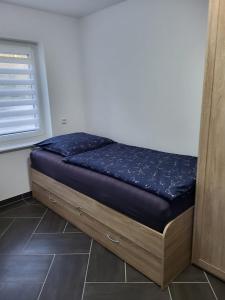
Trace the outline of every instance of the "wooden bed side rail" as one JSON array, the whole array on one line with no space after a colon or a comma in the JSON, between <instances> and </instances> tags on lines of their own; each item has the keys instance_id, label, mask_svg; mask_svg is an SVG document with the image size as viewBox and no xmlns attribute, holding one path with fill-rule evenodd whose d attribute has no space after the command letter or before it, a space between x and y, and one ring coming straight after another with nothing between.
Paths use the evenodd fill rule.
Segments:
<instances>
[{"instance_id":1,"label":"wooden bed side rail","mask_svg":"<svg viewBox=\"0 0 225 300\"><path fill-rule=\"evenodd\" d=\"M105 247L114 253L161 286L164 287L170 283L190 262L193 215L193 208L191 208L179 216L168 224L162 233L156 231L114 210L85 195L80 193L49 177L31 168L31 176L33 196L42 202L50 208L86 233L92 237ZM114 239L119 243L113 243Z\"/></svg>"},{"instance_id":2,"label":"wooden bed side rail","mask_svg":"<svg viewBox=\"0 0 225 300\"><path fill-rule=\"evenodd\" d=\"M167 282L171 281L189 265L191 261L192 241L193 231L193 225L194 207L191 207L172 221L168 223L164 230L163 234L164 248L164 264L163 262L164 269L163 273L164 281Z\"/></svg>"}]
</instances>

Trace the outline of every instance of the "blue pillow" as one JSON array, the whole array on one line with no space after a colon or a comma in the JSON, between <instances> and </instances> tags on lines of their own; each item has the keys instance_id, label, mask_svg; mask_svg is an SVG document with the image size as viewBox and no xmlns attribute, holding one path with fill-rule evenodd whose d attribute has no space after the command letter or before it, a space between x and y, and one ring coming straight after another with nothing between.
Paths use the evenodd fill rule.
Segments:
<instances>
[{"instance_id":1,"label":"blue pillow","mask_svg":"<svg viewBox=\"0 0 225 300\"><path fill-rule=\"evenodd\" d=\"M53 137L36 144L36 146L41 148L61 155L66 157L69 156L77 154L96 149L109 144L114 143L111 139L106 138L89 134L81 132L77 132L79 133L74 133Z\"/></svg>"}]
</instances>

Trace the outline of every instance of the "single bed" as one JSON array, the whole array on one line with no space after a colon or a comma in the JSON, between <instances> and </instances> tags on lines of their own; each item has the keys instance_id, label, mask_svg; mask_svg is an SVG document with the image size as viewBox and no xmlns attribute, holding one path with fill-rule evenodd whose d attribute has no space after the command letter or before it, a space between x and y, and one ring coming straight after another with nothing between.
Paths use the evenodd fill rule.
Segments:
<instances>
[{"instance_id":1,"label":"single bed","mask_svg":"<svg viewBox=\"0 0 225 300\"><path fill-rule=\"evenodd\" d=\"M48 151L38 149L31 152L31 175L33 196L42 202L95 239L104 246L116 254L152 280L164 287L169 283L190 263L191 250L194 194L194 189L190 189L187 193L180 193L178 197L173 197L169 200L134 185L90 169L87 165L82 165L90 155L92 151L85 155L80 154L80 162L79 155L75 155L75 165L69 164L64 161L62 156ZM77 166L77 158L81 166Z\"/></svg>"},{"instance_id":2,"label":"single bed","mask_svg":"<svg viewBox=\"0 0 225 300\"><path fill-rule=\"evenodd\" d=\"M122 181L89 169L64 163L62 156L43 150L34 150L31 154L31 158L32 168L82 193L94 199L107 206L120 212L145 225L162 233L168 223L194 204L194 190L191 190L191 192L185 193L172 202L167 201L163 198L154 194ZM89 156L91 152L89 150Z\"/></svg>"}]
</instances>

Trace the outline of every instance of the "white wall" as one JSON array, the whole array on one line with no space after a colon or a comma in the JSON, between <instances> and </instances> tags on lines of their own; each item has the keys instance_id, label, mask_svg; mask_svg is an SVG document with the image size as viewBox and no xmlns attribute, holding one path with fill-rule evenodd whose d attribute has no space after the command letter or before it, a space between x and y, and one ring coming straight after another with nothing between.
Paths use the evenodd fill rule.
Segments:
<instances>
[{"instance_id":1,"label":"white wall","mask_svg":"<svg viewBox=\"0 0 225 300\"><path fill-rule=\"evenodd\" d=\"M128 0L123 3L104 10L80 21L74 19L15 6L0 3L0 37L35 41L43 43L45 49L50 101L53 124L53 133L58 134L86 129L91 132L110 137L122 142L180 153L196 154L197 152L203 72L204 53L206 36L207 10L207 0ZM23 150L0 154L0 200L5 199L29 191L28 160L30 150ZM68 118L68 123L65 127L60 124L61 118ZM86 82L82 91L81 71ZM83 107L83 96L85 100L85 107ZM78 48L81 41L83 46ZM80 65L81 56L83 60Z\"/></svg>"},{"instance_id":2,"label":"white wall","mask_svg":"<svg viewBox=\"0 0 225 300\"><path fill-rule=\"evenodd\" d=\"M122 142L178 153L197 155L199 129L205 47L206 43L207 20L208 0L129 0L122 3L87 17L81 21L81 34L84 69L86 105L86 119L89 131L110 137Z\"/></svg>"},{"instance_id":3,"label":"white wall","mask_svg":"<svg viewBox=\"0 0 225 300\"><path fill-rule=\"evenodd\" d=\"M28 148L23 150L10 152L11 153L1 153L0 156L0 201L20 194L30 191L29 176L29 164L28 159L30 151Z\"/></svg>"},{"instance_id":4,"label":"white wall","mask_svg":"<svg viewBox=\"0 0 225 300\"><path fill-rule=\"evenodd\" d=\"M24 8L4 4L0 3L0 37L34 41L43 43L46 56L46 62L49 90L50 103L52 115L53 127L53 133L58 134L80 130L85 130L83 111L82 90L81 86L80 67L78 40L78 21L74 19ZM29 150L24 150L0 154L0 200L4 199L26 192L30 190L28 176L28 164ZM62 126L60 122L61 118L68 118L68 125Z\"/></svg>"}]
</instances>

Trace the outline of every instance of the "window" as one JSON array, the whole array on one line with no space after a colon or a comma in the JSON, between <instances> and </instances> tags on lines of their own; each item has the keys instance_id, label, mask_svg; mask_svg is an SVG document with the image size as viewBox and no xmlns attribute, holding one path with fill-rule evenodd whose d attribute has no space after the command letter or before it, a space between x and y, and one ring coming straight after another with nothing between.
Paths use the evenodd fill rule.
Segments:
<instances>
[{"instance_id":1,"label":"window","mask_svg":"<svg viewBox=\"0 0 225 300\"><path fill-rule=\"evenodd\" d=\"M40 50L37 44L13 42L4 40L0 40L0 151L30 145L35 142L50 135L51 131L50 120L50 116L46 76L44 68L44 64L41 60Z\"/></svg>"}]
</instances>

